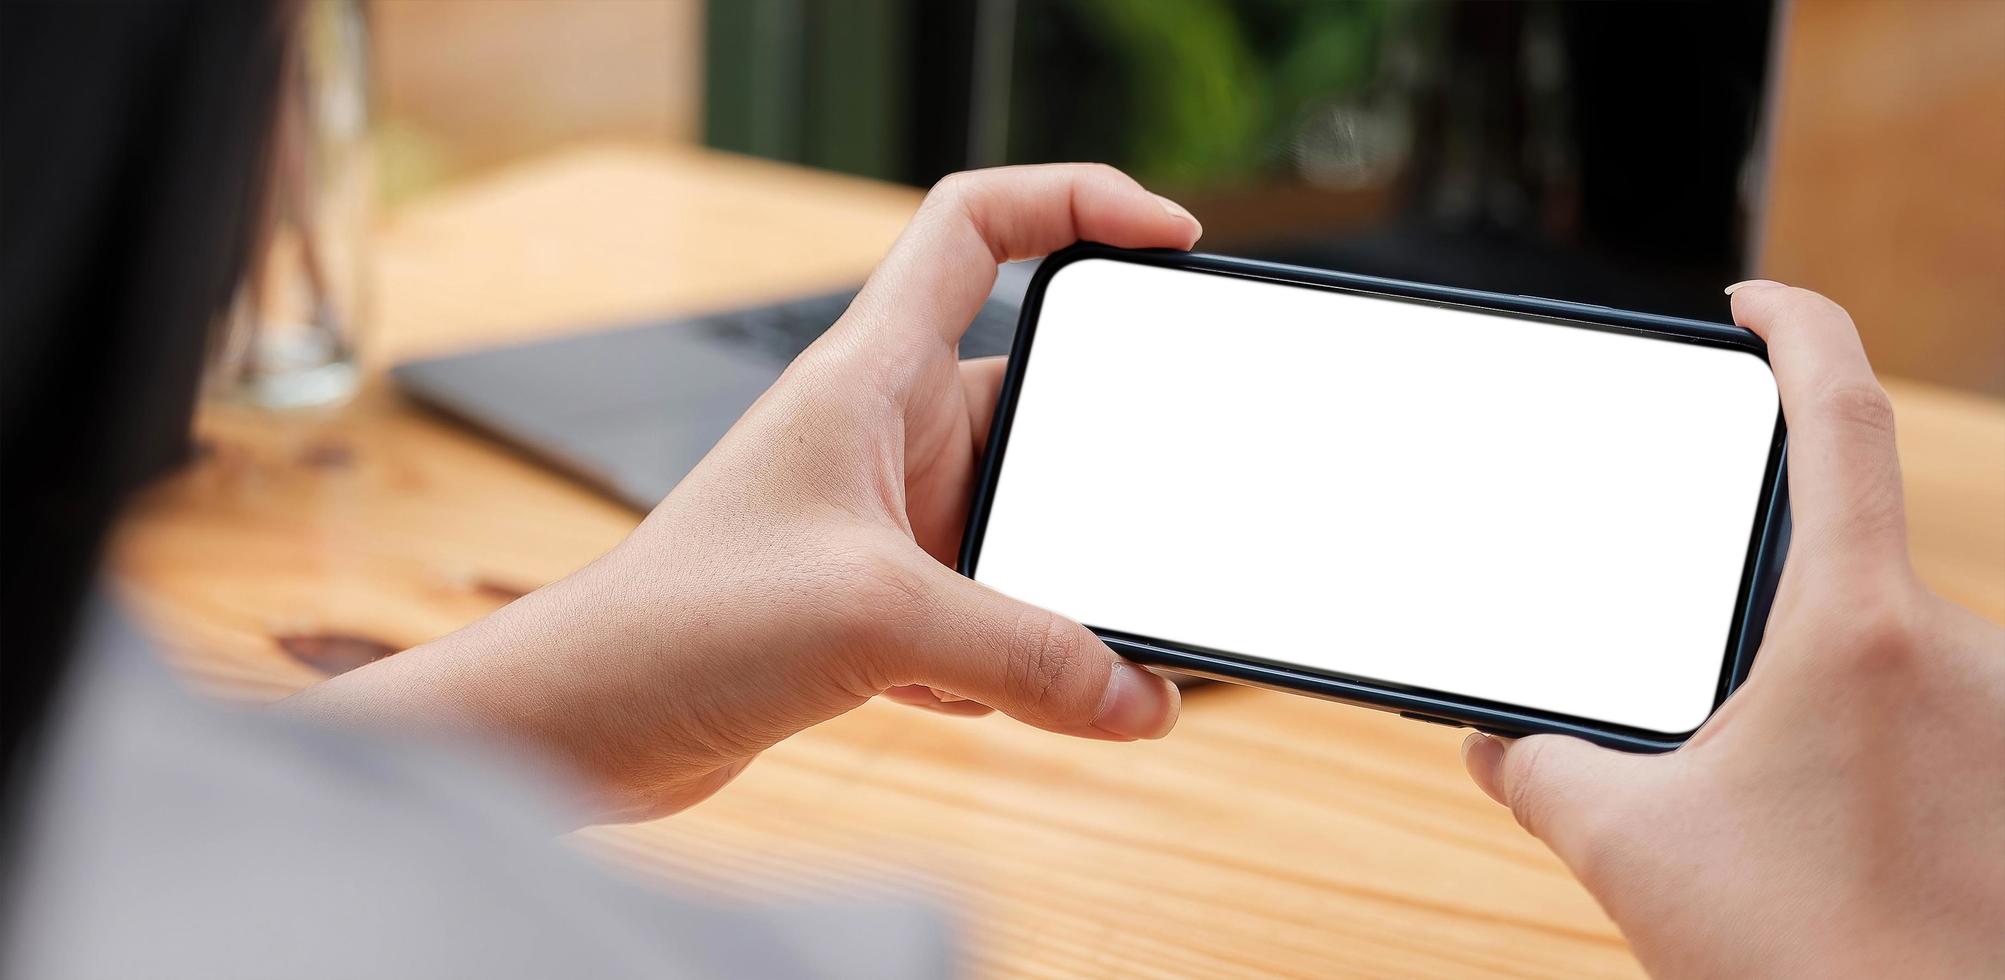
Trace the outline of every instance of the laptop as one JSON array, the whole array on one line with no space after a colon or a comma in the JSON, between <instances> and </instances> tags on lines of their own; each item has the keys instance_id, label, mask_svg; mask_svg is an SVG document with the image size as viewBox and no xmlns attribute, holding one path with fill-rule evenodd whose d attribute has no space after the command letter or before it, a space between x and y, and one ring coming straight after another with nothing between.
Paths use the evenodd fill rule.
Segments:
<instances>
[{"instance_id":1,"label":"laptop","mask_svg":"<svg viewBox=\"0 0 2005 980\"><path fill-rule=\"evenodd\" d=\"M793 298L765 305L607 328L563 337L405 362L391 369L394 382L415 399L497 437L633 507L650 510L686 475L794 358L844 313L857 288ZM1006 354L1013 338L1020 304L1036 261L1008 264L999 269L997 284L961 342L962 357Z\"/></svg>"}]
</instances>

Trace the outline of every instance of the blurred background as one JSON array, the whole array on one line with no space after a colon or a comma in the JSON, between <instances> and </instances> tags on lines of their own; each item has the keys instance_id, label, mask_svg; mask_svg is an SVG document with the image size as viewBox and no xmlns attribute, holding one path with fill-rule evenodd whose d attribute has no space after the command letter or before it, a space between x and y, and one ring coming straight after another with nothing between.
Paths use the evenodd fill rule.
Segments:
<instances>
[{"instance_id":1,"label":"blurred background","mask_svg":"<svg viewBox=\"0 0 2005 980\"><path fill-rule=\"evenodd\" d=\"M111 546L114 591L198 688L262 702L455 630L605 554L780 371L783 359L722 356L719 349L790 356L833 317L938 176L966 167L1079 158L1113 162L1193 208L1212 251L1721 319L1724 284L1757 273L1820 289L1850 307L1897 405L1915 570L1945 597L2005 623L2005 0L1743 0L1684 3L1202 0L313 0L283 61L265 246L227 332L234 389L254 404L205 403L188 463L136 503ZM1176 739L1124 747L873 703L773 748L727 793L672 820L588 832L593 851L635 873L754 897L925 868L925 894L964 911L977 975L1641 975L1617 930L1559 862L1467 783L1448 728L1221 684L1192 694Z\"/></svg>"},{"instance_id":2,"label":"blurred background","mask_svg":"<svg viewBox=\"0 0 2005 980\"><path fill-rule=\"evenodd\" d=\"M1719 286L1752 273L1819 288L1852 309L1881 372L2005 395L2005 5L1987 0L1628 3L1291 2L1287 0L714 0L366 0L373 54L380 188L392 204L460 178L583 140L697 144L921 187L957 168L1087 158L1114 163L1190 205L1207 224L1207 249L1351 270L1713 318L1724 316Z\"/></svg>"}]
</instances>

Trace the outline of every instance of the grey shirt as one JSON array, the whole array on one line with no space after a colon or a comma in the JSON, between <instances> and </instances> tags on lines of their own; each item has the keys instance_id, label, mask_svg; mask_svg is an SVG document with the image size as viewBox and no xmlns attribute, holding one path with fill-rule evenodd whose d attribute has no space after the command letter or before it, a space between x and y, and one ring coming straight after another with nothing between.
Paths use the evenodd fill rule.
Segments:
<instances>
[{"instance_id":1,"label":"grey shirt","mask_svg":"<svg viewBox=\"0 0 2005 980\"><path fill-rule=\"evenodd\" d=\"M28 978L231 977L933 977L954 973L946 918L919 903L732 904L615 878L553 840L568 825L560 786L490 748L334 728L277 713L227 707L189 696L116 615L99 614L62 699L31 800L26 859L8 890L3 976Z\"/></svg>"}]
</instances>

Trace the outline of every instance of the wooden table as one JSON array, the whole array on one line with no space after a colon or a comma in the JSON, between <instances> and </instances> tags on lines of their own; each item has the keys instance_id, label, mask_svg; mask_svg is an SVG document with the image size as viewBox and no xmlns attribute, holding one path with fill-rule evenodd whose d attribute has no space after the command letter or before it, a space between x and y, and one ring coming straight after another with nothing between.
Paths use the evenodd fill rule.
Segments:
<instances>
[{"instance_id":1,"label":"wooden table","mask_svg":"<svg viewBox=\"0 0 2005 980\"><path fill-rule=\"evenodd\" d=\"M1631 975L1638 969L1614 928L1559 863L1468 783L1457 761L1458 732L1298 697L1217 685L1190 693L1178 733L1162 743L1123 745L1067 740L994 718L968 722L877 702L775 748L721 796L669 821L581 833L585 848L624 866L742 895L853 891L861 880L917 886L962 911L972 962L983 974L1064 976L1420 974ZM500 446L413 408L376 380L354 404L327 414L278 417L212 407L199 421L200 461L149 495L123 529L113 556L121 590L200 685L235 697L270 698L316 680L317 672L281 648L399 649L452 629L576 567L617 541L639 517ZM534 162L433 195L390 217L379 244L380 331L368 348L375 366L406 355L841 285L863 277L916 205L916 192L691 150L597 147ZM1900 415L1918 566L1940 590L1994 618L2005 619L2005 404L1916 385L1891 384Z\"/></svg>"}]
</instances>

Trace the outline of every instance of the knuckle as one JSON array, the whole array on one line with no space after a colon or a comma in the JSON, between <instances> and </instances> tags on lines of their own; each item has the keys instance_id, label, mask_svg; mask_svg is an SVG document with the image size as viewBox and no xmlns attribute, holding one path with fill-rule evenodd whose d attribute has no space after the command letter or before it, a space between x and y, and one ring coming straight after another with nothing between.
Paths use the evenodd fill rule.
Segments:
<instances>
[{"instance_id":1,"label":"knuckle","mask_svg":"<svg viewBox=\"0 0 2005 980\"><path fill-rule=\"evenodd\" d=\"M1919 646L1918 633L1909 603L1900 597L1897 589L1891 585L1877 584L1852 597L1847 605L1845 636L1840 640L1844 664L1849 672L1873 676L1878 683L1909 671L1915 666Z\"/></svg>"},{"instance_id":2,"label":"knuckle","mask_svg":"<svg viewBox=\"0 0 2005 980\"><path fill-rule=\"evenodd\" d=\"M1874 380L1857 380L1832 384L1821 390L1817 400L1818 412L1841 426L1872 434L1892 437L1895 430L1894 410L1885 390Z\"/></svg>"},{"instance_id":3,"label":"knuckle","mask_svg":"<svg viewBox=\"0 0 2005 980\"><path fill-rule=\"evenodd\" d=\"M932 615L932 604L924 577L907 563L871 550L857 550L834 559L826 570L834 617L832 625L837 646L850 652L846 660L854 664L863 675L860 686L871 692L913 679L905 676L911 667L899 654L911 645L909 636Z\"/></svg>"},{"instance_id":4,"label":"knuckle","mask_svg":"<svg viewBox=\"0 0 2005 980\"><path fill-rule=\"evenodd\" d=\"M939 205L965 201L979 182L980 178L975 171L957 171L940 178L929 190L926 202Z\"/></svg>"},{"instance_id":5,"label":"knuckle","mask_svg":"<svg viewBox=\"0 0 2005 980\"><path fill-rule=\"evenodd\" d=\"M1043 702L1063 678L1073 674L1082 662L1085 650L1077 631L1056 614L1031 608L1022 614L1017 625L1017 641L1013 646L1005 681L1006 694L1028 705Z\"/></svg>"},{"instance_id":6,"label":"knuckle","mask_svg":"<svg viewBox=\"0 0 2005 980\"><path fill-rule=\"evenodd\" d=\"M950 224L963 223L972 228L979 239L988 244L998 263L1006 258L994 241L995 229L991 227L993 209L988 201L993 178L980 171L960 171L945 176L930 189L920 209L934 222Z\"/></svg>"},{"instance_id":7,"label":"knuckle","mask_svg":"<svg viewBox=\"0 0 2005 980\"><path fill-rule=\"evenodd\" d=\"M919 574L908 563L872 550L863 550L845 559L835 571L839 586L860 599L856 606L864 627L880 627L887 623L904 622L925 614L927 592Z\"/></svg>"}]
</instances>

